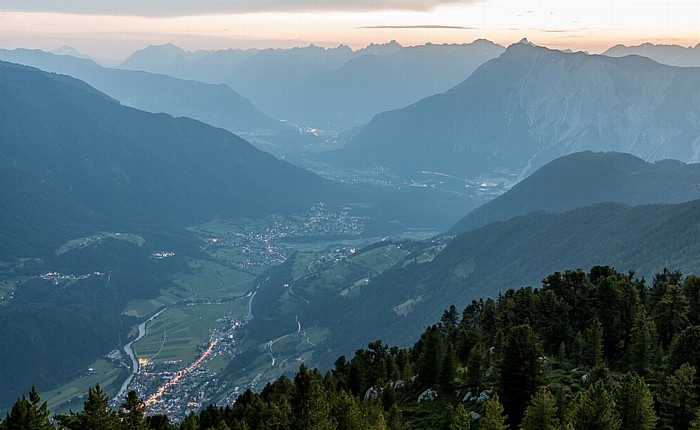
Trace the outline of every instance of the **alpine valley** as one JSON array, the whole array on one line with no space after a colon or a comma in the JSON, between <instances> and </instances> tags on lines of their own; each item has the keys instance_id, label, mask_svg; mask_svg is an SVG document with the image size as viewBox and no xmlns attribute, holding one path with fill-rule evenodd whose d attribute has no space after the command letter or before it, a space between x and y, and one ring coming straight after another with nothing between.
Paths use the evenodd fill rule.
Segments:
<instances>
[{"instance_id":1,"label":"alpine valley","mask_svg":"<svg viewBox=\"0 0 700 430\"><path fill-rule=\"evenodd\" d=\"M614 46L601 55L551 49L524 41L506 47L480 38L472 43L404 46L394 41L353 50L349 46L189 51L172 44L152 45L134 52L116 67L106 67L67 46L54 53L27 49L0 50L0 409L0 430L21 429L397 429L605 429L700 428L700 357L700 72L695 48L662 45ZM461 26L418 26L411 29L472 31ZM370 26L359 30L396 30L391 26Z\"/></svg>"}]
</instances>

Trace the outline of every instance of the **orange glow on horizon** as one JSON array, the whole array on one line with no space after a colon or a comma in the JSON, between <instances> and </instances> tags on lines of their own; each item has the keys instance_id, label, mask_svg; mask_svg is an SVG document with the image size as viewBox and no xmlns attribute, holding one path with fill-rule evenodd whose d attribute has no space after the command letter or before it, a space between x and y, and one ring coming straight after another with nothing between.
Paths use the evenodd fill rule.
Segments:
<instances>
[{"instance_id":1,"label":"orange glow on horizon","mask_svg":"<svg viewBox=\"0 0 700 430\"><path fill-rule=\"evenodd\" d=\"M441 6L428 11L306 12L289 13L273 12L152 18L134 16L86 15L40 12L0 12L0 47L10 49L19 47L52 50L68 45L97 58L106 58L117 61L148 45L173 43L187 50L212 50L234 48L259 48L305 46L312 44L325 47L333 47L344 44L356 49L375 43L385 43L395 40L405 46L433 43L468 43L481 37L506 46L526 38L538 44L558 49L584 50L593 53L599 53L616 44L635 45L646 42L694 46L700 42L696 21L700 13L700 2L689 0L646 1L642 4L628 0L615 1L591 0L585 2L546 0L514 2L510 0L483 0L475 3Z\"/></svg>"}]
</instances>

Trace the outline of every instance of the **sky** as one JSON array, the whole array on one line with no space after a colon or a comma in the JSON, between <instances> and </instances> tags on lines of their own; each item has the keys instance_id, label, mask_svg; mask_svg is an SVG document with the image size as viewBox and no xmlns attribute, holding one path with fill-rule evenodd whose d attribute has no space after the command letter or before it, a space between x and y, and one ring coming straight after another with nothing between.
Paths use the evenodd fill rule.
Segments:
<instances>
[{"instance_id":1,"label":"sky","mask_svg":"<svg viewBox=\"0 0 700 430\"><path fill-rule=\"evenodd\" d=\"M580 50L598 53L618 43L634 45L646 42L695 46L700 42L697 20L700 15L700 0L358 0L3 0L0 4L0 48L23 48L51 50L67 45L96 58L120 61L134 51L149 45L173 43L188 50L205 49L289 47L315 45L329 47L345 44L357 49L372 43L384 43L395 40L405 46L429 43L467 43L482 37L507 46L527 37L532 42L554 48Z\"/></svg>"}]
</instances>

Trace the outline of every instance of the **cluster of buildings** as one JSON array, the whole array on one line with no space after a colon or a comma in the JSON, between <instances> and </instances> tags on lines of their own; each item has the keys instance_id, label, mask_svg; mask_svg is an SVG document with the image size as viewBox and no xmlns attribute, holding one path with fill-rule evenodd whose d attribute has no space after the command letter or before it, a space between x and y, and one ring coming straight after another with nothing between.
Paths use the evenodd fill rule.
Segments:
<instances>
[{"instance_id":1,"label":"cluster of buildings","mask_svg":"<svg viewBox=\"0 0 700 430\"><path fill-rule=\"evenodd\" d=\"M150 415L167 415L174 423L191 413L199 412L200 408L221 398L230 390L227 381L218 378L215 372L207 368L206 364L214 358L220 356L231 358L237 354L236 330L240 327L241 323L228 314L216 321L224 327L210 330L209 341L197 349L197 357L195 361L186 365L181 361L148 361L141 358L139 371L130 384L129 390L134 390L146 405L145 412ZM228 396L234 400L239 390L235 389Z\"/></svg>"},{"instance_id":2,"label":"cluster of buildings","mask_svg":"<svg viewBox=\"0 0 700 430\"><path fill-rule=\"evenodd\" d=\"M350 215L347 208L339 212L330 210L320 203L315 205L299 220L289 218L272 220L271 225L262 232L251 228L246 228L239 232L228 233L222 237L210 238L206 241L205 247L206 251L214 251L219 248L234 248L249 258L243 258L238 263L239 269L249 269L253 267L267 267L285 262L290 251L287 247L279 243L281 239L287 238L332 235L349 235L356 236L362 233L364 227L363 218Z\"/></svg>"}]
</instances>

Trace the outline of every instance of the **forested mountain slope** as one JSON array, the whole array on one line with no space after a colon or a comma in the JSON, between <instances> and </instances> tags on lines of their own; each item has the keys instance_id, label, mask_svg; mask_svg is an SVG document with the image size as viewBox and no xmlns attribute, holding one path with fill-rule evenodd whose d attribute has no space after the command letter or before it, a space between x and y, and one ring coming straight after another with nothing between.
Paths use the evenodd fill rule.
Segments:
<instances>
[{"instance_id":1,"label":"forested mountain slope","mask_svg":"<svg viewBox=\"0 0 700 430\"><path fill-rule=\"evenodd\" d=\"M557 213L597 203L614 202L632 205L664 203L680 203L700 198L700 164L687 164L672 160L664 160L651 164L629 154L606 152L581 152L559 158L545 165L501 195L471 212L450 230L449 234L458 234L494 221L501 221L536 211Z\"/></svg>"}]
</instances>

